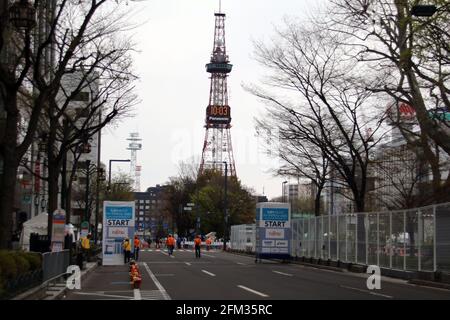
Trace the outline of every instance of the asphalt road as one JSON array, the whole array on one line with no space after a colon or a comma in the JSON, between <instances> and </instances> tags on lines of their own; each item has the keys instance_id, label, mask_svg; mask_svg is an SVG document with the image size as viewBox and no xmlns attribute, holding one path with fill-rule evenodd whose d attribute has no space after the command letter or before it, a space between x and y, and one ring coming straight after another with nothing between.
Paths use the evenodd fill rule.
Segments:
<instances>
[{"instance_id":1,"label":"asphalt road","mask_svg":"<svg viewBox=\"0 0 450 320\"><path fill-rule=\"evenodd\" d=\"M64 299L127 300L261 300L341 299L349 300L432 299L450 299L450 291L441 289L423 287L409 284L406 281L382 277L381 290L368 290L366 284L368 275L324 270L293 264L284 264L265 260L255 265L254 258L220 251L202 251L201 259L196 259L193 250L175 250L174 255L169 257L165 250L157 251L153 249L149 251L145 250L141 253L139 264L143 277L141 288L134 291L129 283L127 266L100 266L83 281L81 290L70 291Z\"/></svg>"}]
</instances>

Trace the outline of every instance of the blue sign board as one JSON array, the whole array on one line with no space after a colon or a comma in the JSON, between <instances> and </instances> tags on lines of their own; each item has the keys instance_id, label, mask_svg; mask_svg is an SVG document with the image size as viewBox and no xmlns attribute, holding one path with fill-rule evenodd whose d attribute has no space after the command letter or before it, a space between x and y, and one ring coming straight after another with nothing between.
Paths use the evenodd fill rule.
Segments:
<instances>
[{"instance_id":1,"label":"blue sign board","mask_svg":"<svg viewBox=\"0 0 450 320\"><path fill-rule=\"evenodd\" d=\"M290 259L291 237L290 214L290 205L287 203L258 203L256 213L256 252L257 258L269 258Z\"/></svg>"},{"instance_id":2,"label":"blue sign board","mask_svg":"<svg viewBox=\"0 0 450 320\"><path fill-rule=\"evenodd\" d=\"M133 240L136 229L135 218L135 202L104 201L103 234L103 265L122 265L124 264L122 243L126 237L131 241L132 251L133 249Z\"/></svg>"}]
</instances>

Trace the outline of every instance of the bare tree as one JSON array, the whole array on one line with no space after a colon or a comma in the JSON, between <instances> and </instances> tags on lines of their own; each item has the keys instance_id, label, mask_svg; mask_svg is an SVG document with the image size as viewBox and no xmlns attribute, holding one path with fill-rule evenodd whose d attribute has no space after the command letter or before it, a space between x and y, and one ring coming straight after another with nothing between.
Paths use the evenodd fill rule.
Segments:
<instances>
[{"instance_id":1,"label":"bare tree","mask_svg":"<svg viewBox=\"0 0 450 320\"><path fill-rule=\"evenodd\" d=\"M357 70L351 71L355 61L342 59L346 56L346 49L339 37L316 26L302 27L297 23L287 21L285 30L277 32L277 37L270 46L262 43L256 43L255 49L256 59L271 73L265 83L266 87L276 88L285 95L280 97L271 92L255 86L248 88L250 92L269 104L267 115L276 123L283 136L295 141L305 149L315 150L311 155L325 157L329 164L333 166L346 185L351 191L356 210L364 211L367 188L369 159L371 151L383 136L381 128L382 119L377 119L374 115L379 113L375 106L371 92L357 85L359 81Z\"/></svg>"},{"instance_id":2,"label":"bare tree","mask_svg":"<svg viewBox=\"0 0 450 320\"><path fill-rule=\"evenodd\" d=\"M450 32L450 4L445 1L431 1L438 6L438 10L432 17L422 18L412 16L412 7L420 1L397 0L393 1L351 0L333 0L330 9L330 20L321 25L337 33L346 35L346 44L352 48L352 54L362 63L370 67L372 75L378 77L381 81L375 86L367 85L368 89L374 92L382 92L391 97L393 101L404 101L413 106L417 114L417 118L421 131L426 137L419 137L416 142L424 141L423 138L432 139L432 143L427 142L422 145L423 149L436 143L445 153L450 154L450 136L449 123L442 112L450 110L449 96L450 92L449 82L450 76L449 54ZM430 165L436 168L438 164L435 157L429 154Z\"/></svg>"},{"instance_id":3,"label":"bare tree","mask_svg":"<svg viewBox=\"0 0 450 320\"><path fill-rule=\"evenodd\" d=\"M284 113L277 113L272 110L269 117L265 117L256 121L256 130L258 135L265 143L264 147L266 153L270 156L277 158L281 161L280 166L274 170L276 175L284 177L291 177L307 179L315 186L314 201L314 211L316 216L320 215L321 209L321 198L322 192L328 179L328 171L329 163L328 159L322 152L322 150L307 140L297 139L292 134L289 124L290 118L286 117ZM286 120L289 122L286 126Z\"/></svg>"},{"instance_id":4,"label":"bare tree","mask_svg":"<svg viewBox=\"0 0 450 320\"><path fill-rule=\"evenodd\" d=\"M59 155L53 149L57 141L63 139L58 135L63 131L59 129L64 118L70 125L72 118L66 115L67 103L60 104L57 99L61 89L61 83L65 75L81 70L88 74L87 79L94 78L93 74L100 67L104 69L103 78L109 71L110 81L100 77L100 86L108 88L110 94L99 94L97 104L105 109L104 101L110 104L113 99L120 102L127 91L123 85L130 81L126 73L116 72L125 70L130 67L129 62L120 56L124 47L119 45L117 51L113 49L117 43L107 41L119 29L123 26L124 19L119 19L114 23L115 14L110 2L103 0L77 2L62 0L54 7L54 1L42 1L36 0L33 5L40 11L44 7L52 13L39 23L45 25L46 32L33 38L30 30L23 34L15 33L13 38L6 39L4 30L9 28L5 10L0 23L0 52L6 50L5 40L9 41L14 49L9 51L10 56L9 63L0 65L0 94L5 106L6 116L4 129L0 137L0 153L4 163L0 199L0 247L7 247L10 231L12 206L14 201L14 189L17 169L21 160L35 138L38 127L44 122L42 117L47 117L49 130L48 141L48 155L51 166L58 162ZM105 114L103 123L94 128L90 127L90 134L102 127L115 116L123 105L111 103L110 113ZM59 146L66 151L80 136L79 131ZM18 126L22 109L29 110L25 126ZM51 171L48 181L57 181L57 173ZM75 98L77 89L69 93L68 102ZM89 87L86 82L79 82L78 90ZM97 115L100 109L92 108L90 116ZM88 132L87 123L77 128ZM55 200L51 199L50 212L55 208ZM22 100L27 103L21 105Z\"/></svg>"}]
</instances>

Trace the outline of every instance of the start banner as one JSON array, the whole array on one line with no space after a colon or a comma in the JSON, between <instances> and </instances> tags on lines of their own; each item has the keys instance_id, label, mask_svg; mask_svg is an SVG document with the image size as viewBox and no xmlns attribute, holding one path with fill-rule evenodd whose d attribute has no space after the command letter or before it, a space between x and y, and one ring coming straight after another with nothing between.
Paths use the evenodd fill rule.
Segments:
<instances>
[{"instance_id":1,"label":"start banner","mask_svg":"<svg viewBox=\"0 0 450 320\"><path fill-rule=\"evenodd\" d=\"M133 252L133 242L135 227L135 202L104 201L103 210L103 265L124 265L124 260L122 244L126 238L130 239Z\"/></svg>"},{"instance_id":2,"label":"start banner","mask_svg":"<svg viewBox=\"0 0 450 320\"><path fill-rule=\"evenodd\" d=\"M271 258L290 259L291 233L290 204L286 203L264 202L266 203L258 203L256 211L256 252L257 258Z\"/></svg>"}]
</instances>

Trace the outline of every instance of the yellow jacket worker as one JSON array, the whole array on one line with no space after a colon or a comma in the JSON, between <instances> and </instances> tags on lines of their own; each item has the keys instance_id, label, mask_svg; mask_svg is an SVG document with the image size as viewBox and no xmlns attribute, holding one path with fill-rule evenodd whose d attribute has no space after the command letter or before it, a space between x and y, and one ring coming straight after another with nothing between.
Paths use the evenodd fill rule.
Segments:
<instances>
[{"instance_id":1,"label":"yellow jacket worker","mask_svg":"<svg viewBox=\"0 0 450 320\"><path fill-rule=\"evenodd\" d=\"M81 245L83 249L88 250L90 249L90 244L89 235L87 236L82 238L81 241Z\"/></svg>"},{"instance_id":2,"label":"yellow jacket worker","mask_svg":"<svg viewBox=\"0 0 450 320\"><path fill-rule=\"evenodd\" d=\"M131 250L131 242L127 237L123 242L122 246L124 251L124 264L127 264L125 263L130 262Z\"/></svg>"}]
</instances>

